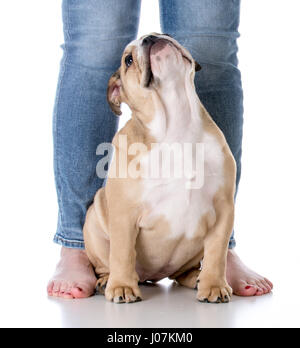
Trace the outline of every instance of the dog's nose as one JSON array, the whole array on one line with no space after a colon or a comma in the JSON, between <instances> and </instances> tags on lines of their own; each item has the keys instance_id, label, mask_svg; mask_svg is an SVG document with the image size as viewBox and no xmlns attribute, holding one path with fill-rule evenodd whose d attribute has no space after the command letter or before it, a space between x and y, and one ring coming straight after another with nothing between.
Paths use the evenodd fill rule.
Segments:
<instances>
[{"instance_id":1,"label":"dog's nose","mask_svg":"<svg viewBox=\"0 0 300 348\"><path fill-rule=\"evenodd\" d=\"M159 38L153 35L150 35L143 39L142 45L144 46L149 45L155 43L158 39Z\"/></svg>"}]
</instances>

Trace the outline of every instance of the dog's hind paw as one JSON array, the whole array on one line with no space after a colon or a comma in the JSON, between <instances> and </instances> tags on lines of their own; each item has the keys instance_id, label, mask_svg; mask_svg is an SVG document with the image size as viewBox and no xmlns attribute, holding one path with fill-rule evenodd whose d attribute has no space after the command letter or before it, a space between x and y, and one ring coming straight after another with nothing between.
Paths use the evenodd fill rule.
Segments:
<instances>
[{"instance_id":1,"label":"dog's hind paw","mask_svg":"<svg viewBox=\"0 0 300 348\"><path fill-rule=\"evenodd\" d=\"M110 275L103 275L105 276L101 276L98 280L96 284L95 290L96 294L98 294L105 295L105 291L109 276Z\"/></svg>"}]
</instances>

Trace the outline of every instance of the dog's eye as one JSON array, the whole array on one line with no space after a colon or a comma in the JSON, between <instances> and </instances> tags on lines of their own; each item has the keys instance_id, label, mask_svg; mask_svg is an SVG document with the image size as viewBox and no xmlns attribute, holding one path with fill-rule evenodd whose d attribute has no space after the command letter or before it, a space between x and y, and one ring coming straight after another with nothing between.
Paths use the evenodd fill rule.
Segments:
<instances>
[{"instance_id":1,"label":"dog's eye","mask_svg":"<svg viewBox=\"0 0 300 348\"><path fill-rule=\"evenodd\" d=\"M131 66L133 62L133 58L131 54L125 57L125 63L127 67L130 67Z\"/></svg>"}]
</instances>

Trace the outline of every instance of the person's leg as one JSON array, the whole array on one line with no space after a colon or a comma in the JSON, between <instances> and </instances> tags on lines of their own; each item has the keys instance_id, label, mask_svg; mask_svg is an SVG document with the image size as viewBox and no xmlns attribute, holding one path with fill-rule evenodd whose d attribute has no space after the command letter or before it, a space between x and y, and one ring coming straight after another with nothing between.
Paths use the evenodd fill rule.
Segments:
<instances>
[{"instance_id":1,"label":"person's leg","mask_svg":"<svg viewBox=\"0 0 300 348\"><path fill-rule=\"evenodd\" d=\"M54 113L53 131L54 137L54 155L55 175L59 207L58 226L54 241L63 246L62 257L65 261L70 254L71 262L60 262L58 267L59 271L48 285L48 293L52 295L70 297L70 276L67 280L62 272L71 264L85 264L84 269L77 266L82 272L88 268L90 273L90 267L85 254L82 228L84 223L87 209L91 203L97 190L104 184L103 180L98 178L96 174L96 166L100 158L96 154L97 146L101 143L110 143L117 129L117 119L110 110L106 98L107 83L112 73L118 69L123 50L130 41L136 38L138 29L140 9L140 0L105 1L101 0L63 0L62 5L65 42L63 46L64 52L61 67ZM73 279L80 275L73 271L72 286L87 284L87 278ZM84 291L84 296L90 291Z\"/></svg>"},{"instance_id":2,"label":"person's leg","mask_svg":"<svg viewBox=\"0 0 300 348\"><path fill-rule=\"evenodd\" d=\"M240 0L160 0L161 27L164 33L168 33L188 49L196 60L202 66L202 70L196 74L195 83L197 92L204 105L224 134L236 161L237 167L237 178L236 183L238 188L241 172L242 137L243 131L243 93L237 55L238 48L237 43L240 12ZM236 244L234 234L232 234L229 247L228 266L228 280L236 294L247 295L259 294L270 291L271 284L263 278L251 272L243 265L233 250Z\"/></svg>"}]
</instances>

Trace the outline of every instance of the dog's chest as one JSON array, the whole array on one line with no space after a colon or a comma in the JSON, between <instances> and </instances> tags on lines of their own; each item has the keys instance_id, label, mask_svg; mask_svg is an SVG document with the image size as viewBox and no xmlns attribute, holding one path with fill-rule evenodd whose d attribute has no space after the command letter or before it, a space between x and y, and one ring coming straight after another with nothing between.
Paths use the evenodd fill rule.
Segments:
<instances>
[{"instance_id":1,"label":"dog's chest","mask_svg":"<svg viewBox=\"0 0 300 348\"><path fill-rule=\"evenodd\" d=\"M194 127L190 127L180 138L180 142L176 142L177 138L171 135L163 139L167 142L160 143L152 149L142 163L143 169L147 172L148 176L143 181L143 202L147 208L140 221L140 226L145 232L152 229L157 220L162 219L167 222L170 230L169 237L173 239L183 237L191 239L198 233L203 216L209 216L211 220L215 219L215 212L213 202L215 195L223 184L223 153L221 147L215 138L209 134L201 133ZM149 170L149 159L151 164L150 167L153 168L153 159L158 158L157 153L163 154L166 144L171 145L176 144L169 153L171 154L168 160L168 150L166 157L160 157L161 160L157 166L160 168L153 171ZM170 162L170 171L167 169ZM159 172L161 176L156 176Z\"/></svg>"}]
</instances>

